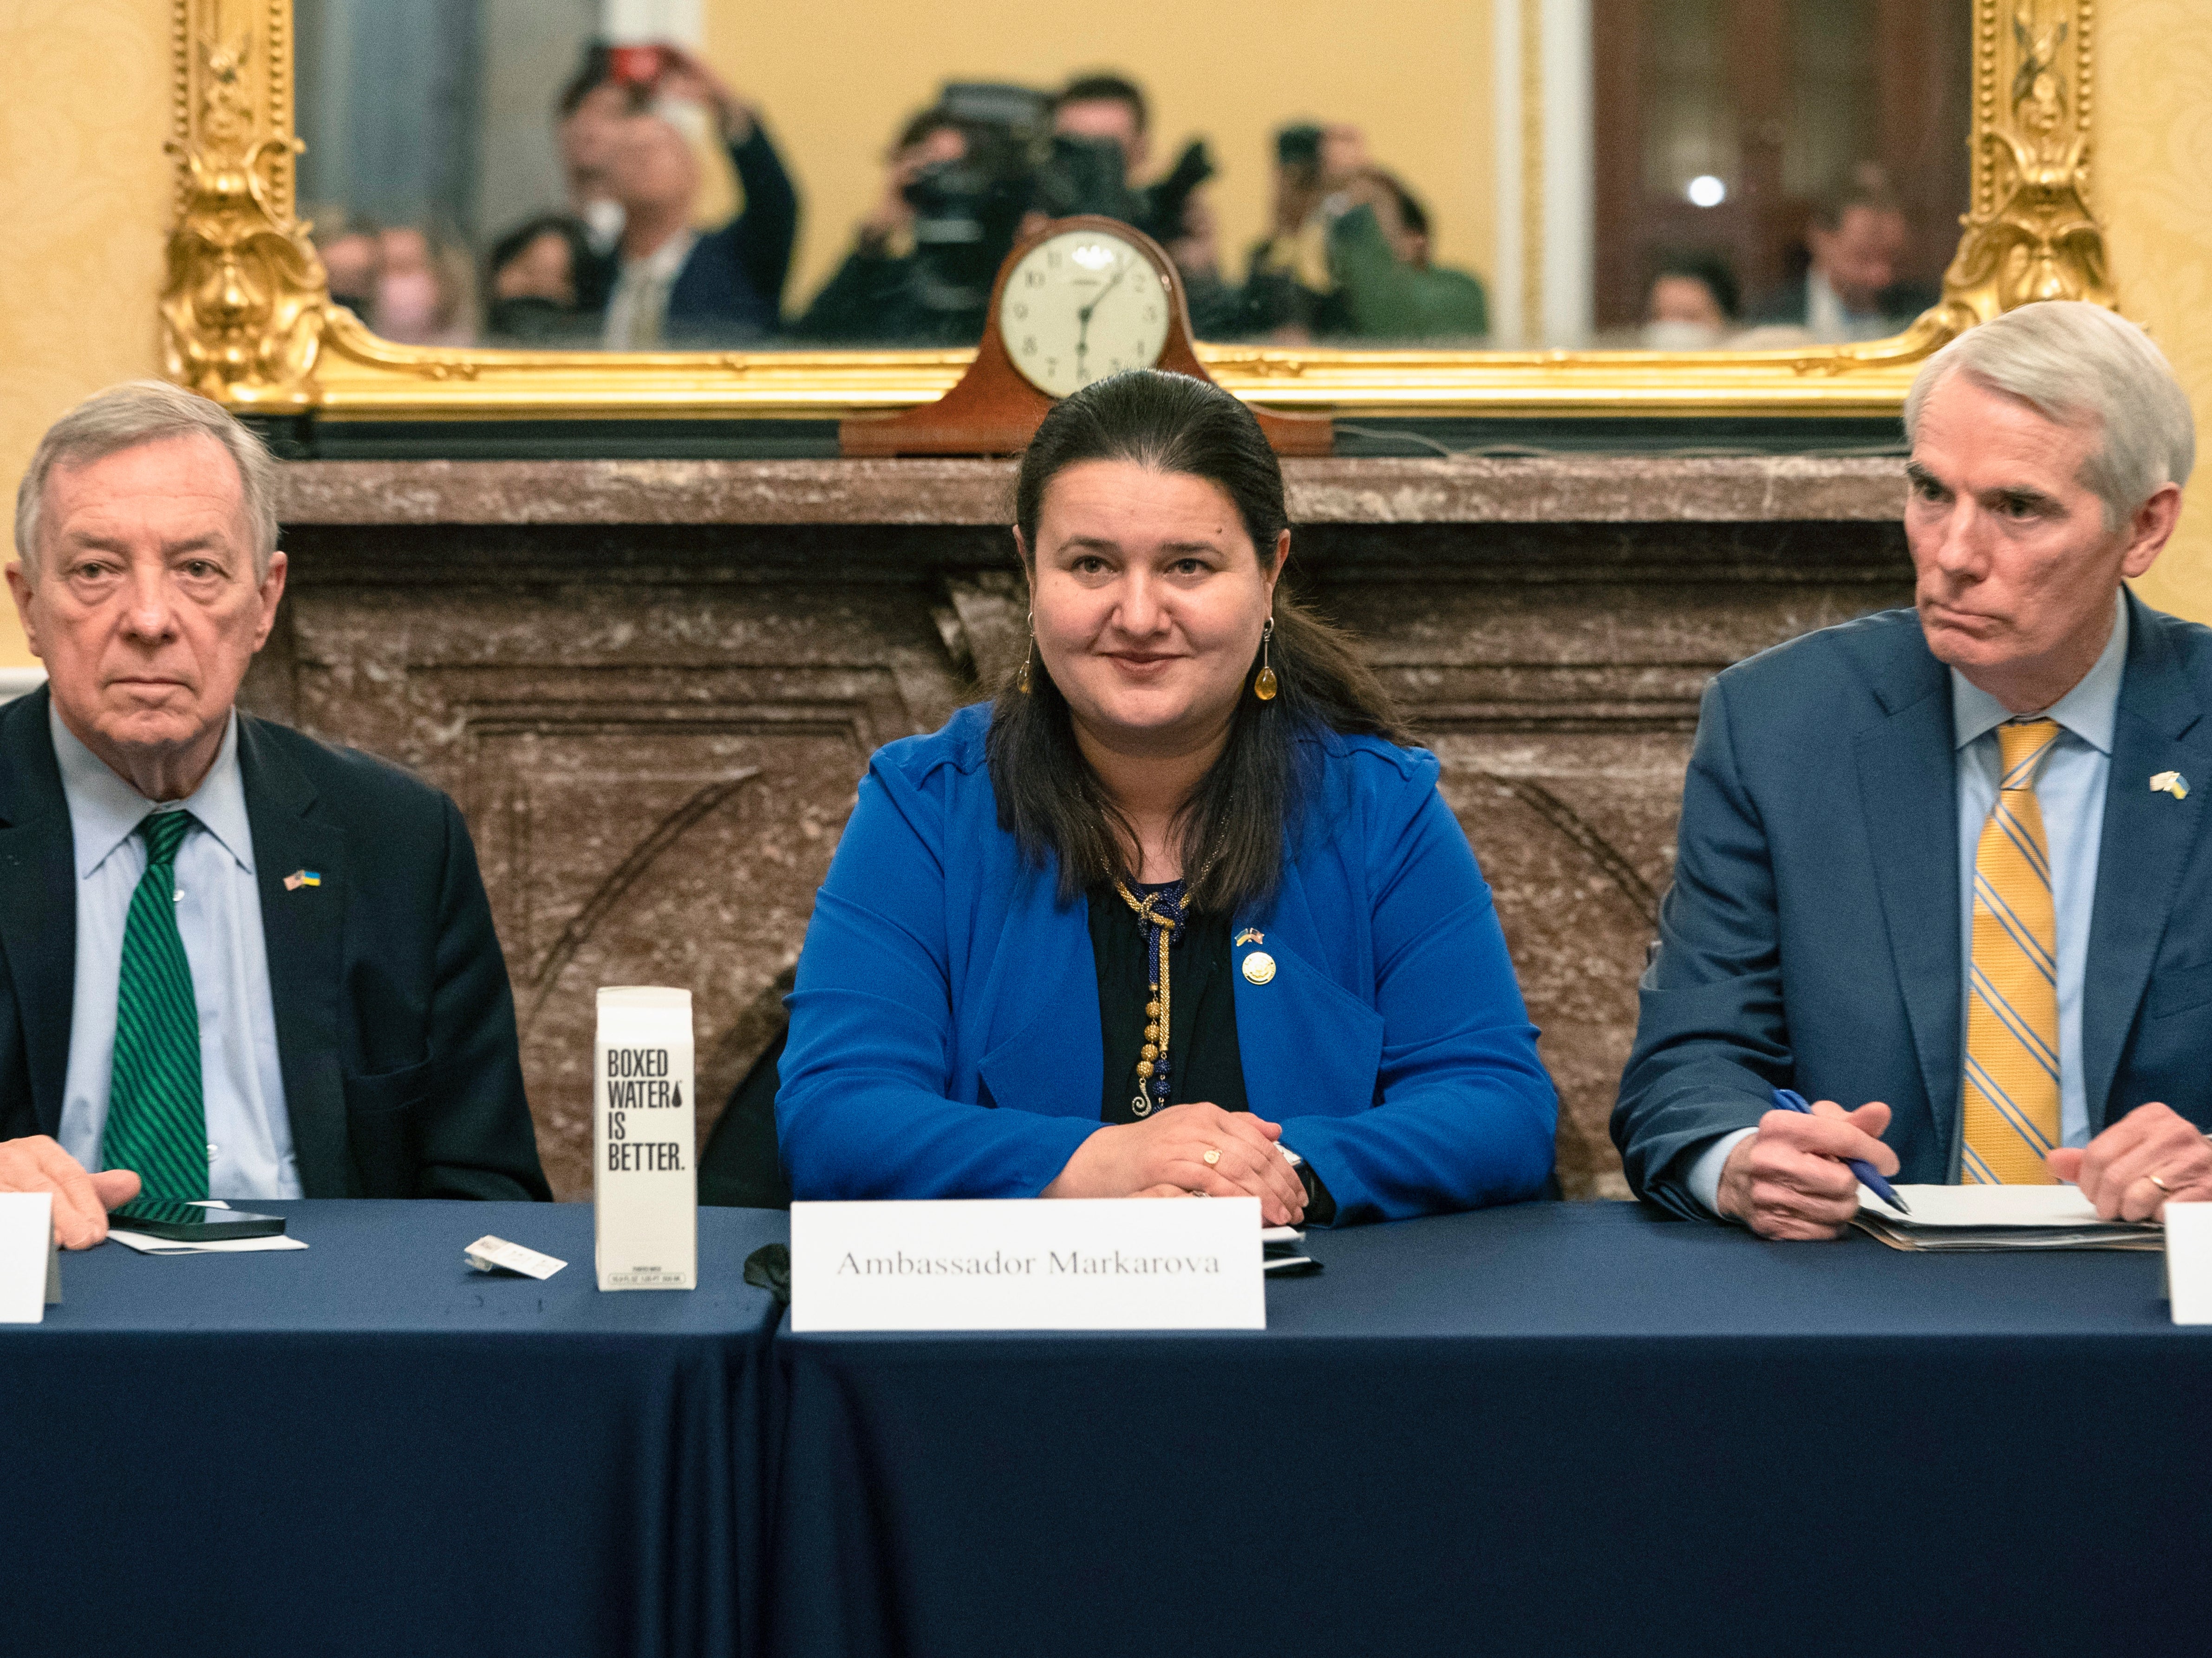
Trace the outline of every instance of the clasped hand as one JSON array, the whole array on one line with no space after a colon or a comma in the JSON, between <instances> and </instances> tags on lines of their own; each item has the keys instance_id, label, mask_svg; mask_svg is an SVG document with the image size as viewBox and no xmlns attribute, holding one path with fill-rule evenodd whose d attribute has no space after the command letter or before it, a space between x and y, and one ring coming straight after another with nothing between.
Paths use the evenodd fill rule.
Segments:
<instances>
[{"instance_id":1,"label":"clasped hand","mask_svg":"<svg viewBox=\"0 0 2212 1658\"><path fill-rule=\"evenodd\" d=\"M52 1193L52 1224L56 1240L64 1249L86 1249L105 1242L108 1233L107 1211L135 1199L142 1187L139 1175L125 1169L89 1174L52 1137L39 1135L0 1142L0 1193Z\"/></svg>"},{"instance_id":2,"label":"clasped hand","mask_svg":"<svg viewBox=\"0 0 2212 1658\"><path fill-rule=\"evenodd\" d=\"M1259 1198L1266 1225L1295 1224L1304 1218L1304 1186L1276 1145L1281 1127L1247 1112L1228 1112L1209 1102L1190 1102L1168 1108L1138 1123L1103 1127L1086 1139L1042 1195L1049 1198L1115 1198L1135 1196L1254 1196ZM1213 1163L1205 1160L1208 1151L1219 1153Z\"/></svg>"}]
</instances>

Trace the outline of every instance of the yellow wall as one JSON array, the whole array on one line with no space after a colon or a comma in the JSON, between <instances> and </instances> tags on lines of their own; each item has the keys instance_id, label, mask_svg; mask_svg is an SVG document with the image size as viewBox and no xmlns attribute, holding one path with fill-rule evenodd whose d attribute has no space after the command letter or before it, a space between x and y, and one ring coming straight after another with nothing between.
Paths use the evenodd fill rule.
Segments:
<instances>
[{"instance_id":1,"label":"yellow wall","mask_svg":"<svg viewBox=\"0 0 2212 1658\"><path fill-rule=\"evenodd\" d=\"M1416 174L1437 208L1445 257L1484 265L1490 246L1487 7L1418 4L1438 20L1434 36L1395 58L1379 52L1373 14L1309 3L1194 7L1134 0L1061 24L1046 13L975 3L952 9L876 6L793 10L749 0L711 0L710 49L738 84L765 96L803 52L841 58L837 99L767 98L780 138L807 161L811 270L828 265L873 185L872 165L898 112L926 101L946 71L1052 80L1073 68L1120 63L1147 80L1156 97L1164 142L1205 131L1231 168L1218 191L1228 246L1237 249L1259 227L1268 132L1276 120L1302 110L1364 120L1383 158L1421 153L1463 156L1455 178ZM21 468L46 422L83 394L155 367L155 304L170 191L168 0L9 0L0 6L0 61L30 66L0 101L0 222L11 243L0 308L0 498L11 503ZM2200 0L2109 0L2100 9L2096 169L2124 310L2149 325L2191 387L2206 450L2212 452L2212 8ZM2142 586L2151 603L2212 623L2212 458L2209 458L2176 544ZM27 662L10 608L0 606L0 665ZM851 157L842 197L821 168L836 156ZM1465 107L1443 108L1445 85L1469 88ZM1054 30L1049 49L1007 46ZM1169 42L1140 52L1116 49L1127 41Z\"/></svg>"},{"instance_id":2,"label":"yellow wall","mask_svg":"<svg viewBox=\"0 0 2212 1658\"><path fill-rule=\"evenodd\" d=\"M745 95L757 100L800 184L805 216L789 300L803 306L846 253L856 223L881 195L883 156L902 119L931 103L945 79L1003 80L1048 88L1078 73L1105 69L1138 81L1152 101L1153 167L1164 171L1188 137L1205 136L1219 173L1211 187L1227 270L1241 276L1248 247L1266 229L1274 130L1291 119L1348 120L1365 130L1375 160L1398 171L1431 210L1438 259L1487 272L1492 246L1491 15L1487 0L1395 0L1364 9L1330 0L1124 0L1061 10L994 0L919 6L899 0L838 0L799 8L774 0L706 0L708 55Z\"/></svg>"},{"instance_id":3,"label":"yellow wall","mask_svg":"<svg viewBox=\"0 0 2212 1658\"><path fill-rule=\"evenodd\" d=\"M0 286L0 488L10 514L20 472L46 424L91 390L156 370L155 308L172 172L161 149L170 125L169 9L166 0L8 0L0 6L0 62L17 66L0 105L0 231L10 244ZM0 665L30 662L11 605L0 602Z\"/></svg>"},{"instance_id":4,"label":"yellow wall","mask_svg":"<svg viewBox=\"0 0 2212 1658\"><path fill-rule=\"evenodd\" d=\"M2110 0L2100 9L2094 127L2098 213L2106 224L2121 310L2148 328L2188 386L2197 416L2199 462L2179 532L2160 561L2137 586L2147 603L2212 623L2212 8L2203 0Z\"/></svg>"}]
</instances>

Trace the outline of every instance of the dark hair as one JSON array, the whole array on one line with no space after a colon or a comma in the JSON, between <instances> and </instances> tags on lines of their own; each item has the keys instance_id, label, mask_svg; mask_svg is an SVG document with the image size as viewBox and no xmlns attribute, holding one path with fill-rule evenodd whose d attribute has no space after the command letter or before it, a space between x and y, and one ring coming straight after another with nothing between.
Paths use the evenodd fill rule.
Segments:
<instances>
[{"instance_id":1,"label":"dark hair","mask_svg":"<svg viewBox=\"0 0 2212 1658\"><path fill-rule=\"evenodd\" d=\"M1313 739L1326 731L1407 740L1395 708L1348 635L1315 615L1278 584L1268 656L1279 688L1272 701L1240 696L1224 749L1186 801L1176 825L1194 908L1223 913L1273 893L1280 876L1285 834L1298 825L1313 780ZM1280 465L1252 412L1230 393L1194 377L1138 369L1093 382L1048 411L1021 460L1014 510L1025 560L1033 576L1039 517L1047 487L1062 470L1089 461L1119 461L1214 483L1232 499L1260 561L1267 562L1288 520ZM1040 661L1033 663L1026 695L1010 679L995 700L987 749L1000 825L1013 835L1033 865L1057 858L1062 900L1113 876L1127 877L1127 826L1080 755L1066 700Z\"/></svg>"},{"instance_id":2,"label":"dark hair","mask_svg":"<svg viewBox=\"0 0 2212 1658\"><path fill-rule=\"evenodd\" d=\"M1101 73L1078 76L1070 80L1054 101L1055 108L1072 103L1110 101L1122 103L1132 110L1137 131L1141 134L1148 130L1149 116L1148 102L1140 88L1131 81L1117 75Z\"/></svg>"},{"instance_id":3,"label":"dark hair","mask_svg":"<svg viewBox=\"0 0 2212 1658\"><path fill-rule=\"evenodd\" d=\"M1389 191L1395 199L1401 221L1406 229L1413 234L1425 237L1430 234L1431 222L1425 206L1401 181L1390 173L1379 169L1370 169L1370 176Z\"/></svg>"},{"instance_id":4,"label":"dark hair","mask_svg":"<svg viewBox=\"0 0 2212 1658\"><path fill-rule=\"evenodd\" d=\"M564 121L574 115L586 100L602 85L613 81L613 62L611 46L604 40L592 39L586 44L577 69L562 85L556 98L556 120ZM623 89L630 113L641 112L651 101L646 88L624 83Z\"/></svg>"},{"instance_id":5,"label":"dark hair","mask_svg":"<svg viewBox=\"0 0 2212 1658\"><path fill-rule=\"evenodd\" d=\"M925 109L910 117L902 126L893 146L894 153L902 153L922 143L939 131L950 131L959 134L964 141L971 141L968 124L957 115L939 105Z\"/></svg>"},{"instance_id":6,"label":"dark hair","mask_svg":"<svg viewBox=\"0 0 2212 1658\"><path fill-rule=\"evenodd\" d=\"M1664 251L1655 262L1650 287L1662 278L1675 277L1697 281L1705 287L1723 316L1733 321L1740 313L1741 288L1730 264L1722 254L1706 250Z\"/></svg>"},{"instance_id":7,"label":"dark hair","mask_svg":"<svg viewBox=\"0 0 2212 1658\"><path fill-rule=\"evenodd\" d=\"M589 250L582 225L570 215L547 212L531 218L506 233L492 244L484 263L487 288L501 272L545 234L558 234L569 247L572 272L580 270Z\"/></svg>"},{"instance_id":8,"label":"dark hair","mask_svg":"<svg viewBox=\"0 0 2212 1658\"><path fill-rule=\"evenodd\" d=\"M1878 164L1862 163L1848 177L1824 192L1814 203L1810 223L1825 232L1832 233L1841 228L1844 219L1851 210L1863 208L1881 215L1904 216L1904 207Z\"/></svg>"}]
</instances>

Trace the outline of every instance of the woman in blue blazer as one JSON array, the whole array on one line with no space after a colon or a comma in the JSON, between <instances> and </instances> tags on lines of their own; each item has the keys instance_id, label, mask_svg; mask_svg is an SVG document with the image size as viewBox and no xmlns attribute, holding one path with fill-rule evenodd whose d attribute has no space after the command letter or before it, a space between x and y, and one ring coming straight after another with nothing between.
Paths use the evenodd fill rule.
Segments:
<instances>
[{"instance_id":1,"label":"woman in blue blazer","mask_svg":"<svg viewBox=\"0 0 2212 1658\"><path fill-rule=\"evenodd\" d=\"M1016 495L1017 542L1030 585L1032 639L1021 671L993 703L964 708L935 734L891 743L875 755L817 904L798 968L776 1107L782 1157L798 1199L1252 1194L1269 1224L1389 1219L1534 1197L1551 1170L1557 1096L1537 1053L1486 882L1436 786L1436 758L1404 744L1395 712L1346 639L1277 589L1291 541L1279 466L1249 410L1229 394L1193 379L1141 370L1094 383L1051 410L1023 460Z\"/></svg>"}]
</instances>

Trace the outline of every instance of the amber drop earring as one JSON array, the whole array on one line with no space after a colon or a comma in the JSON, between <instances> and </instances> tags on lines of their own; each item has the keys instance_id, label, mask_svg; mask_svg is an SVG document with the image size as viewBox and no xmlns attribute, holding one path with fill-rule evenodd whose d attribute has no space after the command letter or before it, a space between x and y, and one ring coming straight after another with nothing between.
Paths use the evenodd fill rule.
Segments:
<instances>
[{"instance_id":1,"label":"amber drop earring","mask_svg":"<svg viewBox=\"0 0 2212 1658\"><path fill-rule=\"evenodd\" d=\"M1278 678L1269 664L1269 644L1273 629L1273 620L1271 614L1263 626L1262 639L1262 665L1254 681L1253 689L1255 697L1261 701L1272 701L1276 695L1279 689Z\"/></svg>"},{"instance_id":2,"label":"amber drop earring","mask_svg":"<svg viewBox=\"0 0 2212 1658\"><path fill-rule=\"evenodd\" d=\"M1031 694L1030 663L1035 653L1034 619L1033 611L1029 614L1030 633L1025 641L1024 654L1016 686L1018 692L1025 696Z\"/></svg>"}]
</instances>

